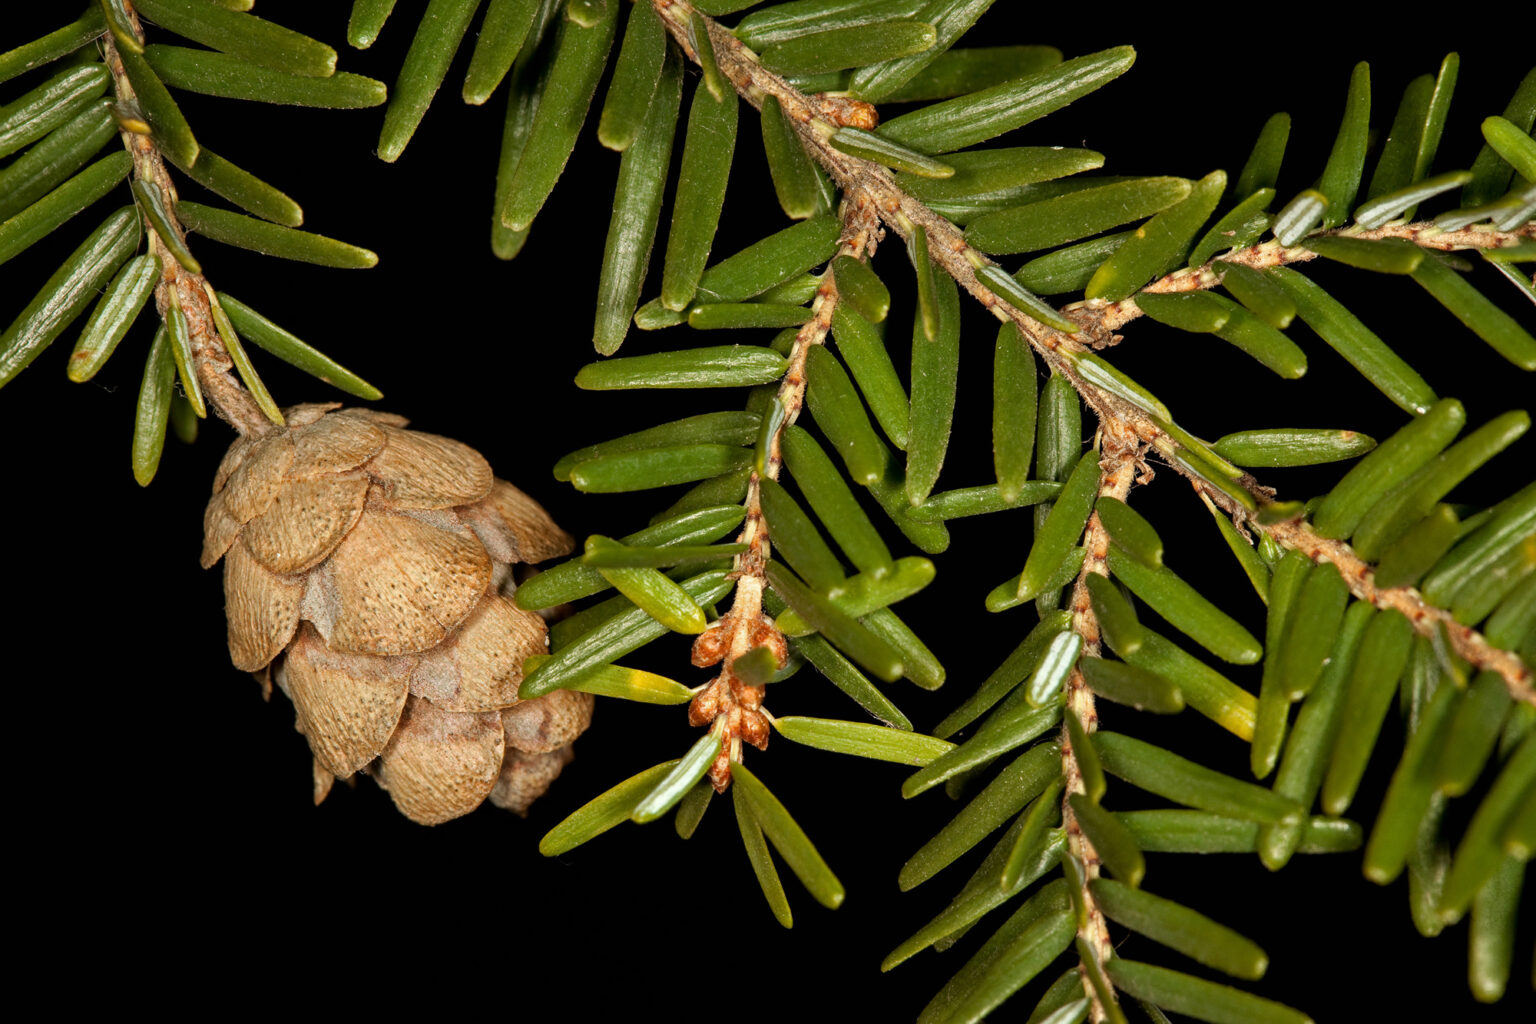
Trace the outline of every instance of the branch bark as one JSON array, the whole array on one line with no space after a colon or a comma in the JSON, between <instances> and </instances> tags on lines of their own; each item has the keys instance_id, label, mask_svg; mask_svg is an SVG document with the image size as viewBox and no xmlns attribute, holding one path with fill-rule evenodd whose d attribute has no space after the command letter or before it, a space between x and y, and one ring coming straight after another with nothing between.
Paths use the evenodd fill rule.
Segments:
<instances>
[{"instance_id":1,"label":"branch bark","mask_svg":"<svg viewBox=\"0 0 1536 1024\"><path fill-rule=\"evenodd\" d=\"M1113 957L1113 950L1105 918L1088 885L1100 875L1101 858L1082 830L1067 797L1085 792L1081 771L1067 728L1062 726L1061 746L1064 786L1062 802L1063 826L1067 837L1069 855L1077 858L1083 867L1083 884L1076 897L1086 913L1077 933L1103 964ZM1071 593L1072 629L1083 638L1082 657L1098 657L1101 650L1100 628L1093 611L1087 584L1089 574L1108 576L1106 561L1110 539L1095 511L1090 517L1085 534L1086 559ZM1136 477L1137 439L1119 434L1113 420L1104 422L1100 432L1100 482L1097 494L1125 500ZM1094 696L1078 667L1073 667L1066 686L1066 710L1076 714L1086 734L1096 730L1098 719ZM1097 990L1084 973L1083 986L1093 1009L1093 1020L1106 1019Z\"/></svg>"},{"instance_id":2,"label":"branch bark","mask_svg":"<svg viewBox=\"0 0 1536 1024\"><path fill-rule=\"evenodd\" d=\"M194 368L206 402L241 435L260 435L276 428L232 372L234 366L218 334L213 317L205 276L184 269L169 253L152 225L145 221L149 252L158 257L161 275L155 290L155 306L163 319L174 292L188 324ZM172 229L183 242L186 236L175 216L176 191L161 153L152 136L120 127L120 137L133 162L133 176L160 189ZM136 98L111 33L101 36L105 60L113 81L114 94L119 102L132 107ZM134 31L142 37L136 17L130 10Z\"/></svg>"},{"instance_id":3,"label":"branch bark","mask_svg":"<svg viewBox=\"0 0 1536 1024\"><path fill-rule=\"evenodd\" d=\"M1323 232L1322 236L1377 240L1395 239L1409 241L1421 247L1447 252L1504 248L1536 235L1536 227L1529 225L1515 232L1503 232L1480 227L1449 231L1438 228L1431 221L1388 225L1373 229L1346 227ZM1258 270L1312 261L1319 255L1301 246L1286 247L1274 240L1219 255L1219 262L1242 265ZM1214 259L1197 268L1180 268L1145 286L1142 291L1150 293L1175 293L1210 289L1220 284L1223 276ZM1097 326L1113 331L1143 314L1133 298L1112 303L1094 299L1065 306L1063 311L1092 310L1096 315Z\"/></svg>"},{"instance_id":4,"label":"branch bark","mask_svg":"<svg viewBox=\"0 0 1536 1024\"><path fill-rule=\"evenodd\" d=\"M781 442L784 431L796 421L803 407L806 387L805 364L809 349L825 342L839 298L835 278L829 274L824 278L812 306L812 316L798 331L774 400L783 413L766 442L762 472L752 471L743 503L747 514L736 542L748 545L748 550L735 556L732 576L737 580L730 609L695 645L695 664L723 663L721 675L690 704L690 722L698 727L707 723L721 732L722 747L709 775L718 792L726 790L730 781L730 764L742 761L742 740L766 746L768 713L760 708L764 690L734 677L732 662L766 641L787 650L785 639L761 612L766 566L771 554L771 541L761 506L761 478L777 480L782 466ZM864 194L846 192L840 214L844 229L838 253L863 260L874 252L882 235L878 217Z\"/></svg>"},{"instance_id":5,"label":"branch bark","mask_svg":"<svg viewBox=\"0 0 1536 1024\"><path fill-rule=\"evenodd\" d=\"M1065 376L1102 422L1114 421L1120 431L1134 434L1141 442L1165 449L1179 443L1143 411L1078 375L1071 356L1110 337L1114 329L1140 313L1132 303L1081 303L1063 311L1081 326L1078 333L1067 334L1038 322L999 297L977 279L976 268L995 263L967 243L960 229L903 191L886 168L835 150L829 141L837 126L825 116L825 107L761 65L756 55L729 31L705 17L719 68L746 101L760 109L764 96L773 96L809 151L846 193L867 196L885 224L906 240L917 226L926 231L931 259L1000 320L1013 321L1052 370ZM1454 623L1448 612L1429 605L1412 588L1376 589L1367 566L1343 543L1322 541L1302 523L1260 524L1229 495L1170 459L1172 466L1228 513L1316 560L1335 561L1356 597L1403 611L1419 632L1430 635L1445 625L1457 652L1478 668L1499 672L1514 699L1536 705L1536 689L1531 670L1512 654L1490 646L1477 632ZM1536 225L1527 225L1512 233L1475 228L1450 233L1425 222L1362 231L1350 228L1332 233L1371 238L1406 238L1422 246L1446 250L1505 247L1536 236ZM1272 266L1314 258L1309 250L1267 243L1222 256L1223 260L1255 266ZM695 10L686 0L651 0L668 30L695 63L699 58L690 41L690 19ZM1148 286L1149 291L1175 291L1214 287L1220 274L1209 264L1192 271L1178 271ZM1249 476L1244 483L1256 498L1269 501L1268 492Z\"/></svg>"}]
</instances>

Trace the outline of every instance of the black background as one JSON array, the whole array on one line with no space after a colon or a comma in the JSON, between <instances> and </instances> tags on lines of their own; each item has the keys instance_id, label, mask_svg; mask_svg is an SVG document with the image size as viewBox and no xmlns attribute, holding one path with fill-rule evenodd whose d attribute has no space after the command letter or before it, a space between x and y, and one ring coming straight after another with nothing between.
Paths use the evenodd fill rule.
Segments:
<instances>
[{"instance_id":1,"label":"black background","mask_svg":"<svg viewBox=\"0 0 1536 1024\"><path fill-rule=\"evenodd\" d=\"M7 390L0 405L9 732L13 904L38 962L89 966L102 984L60 994L181 1005L201 985L223 994L220 1008L305 985L322 1001L433 998L446 1010L557 1008L577 1019L641 1009L678 1020L910 1019L980 939L942 955L929 951L882 977L880 957L946 903L975 858L903 896L893 884L901 863L957 809L936 791L903 803L902 770L776 742L751 763L798 817L849 889L843 909L823 911L785 874L797 925L788 933L774 925L744 859L728 805L718 801L688 844L664 824L622 827L558 860L538 856L537 838L582 802L635 771L681 753L694 738L681 711L603 701L575 762L526 820L488 809L432 830L409 824L368 780L311 807L309 756L282 695L264 704L253 681L228 666L218 577L197 568L202 504L229 431L211 421L191 449L171 440L154 486L141 492L128 470L133 408L149 331L142 323L91 385L70 385L61 372L71 333ZM690 412L738 407L729 393L584 393L569 383L591 354L591 310L617 159L584 132L571 166L516 262L499 264L486 246L502 97L477 110L459 102L463 54L415 140L393 167L372 157L382 111L311 111L187 97L183 106L203 143L290 192L307 210L307 228L376 249L381 265L364 273L290 265L193 239L209 278L374 381L387 394L380 406L474 445L578 536L634 530L671 495L580 496L547 471L565 450ZM1352 61L1372 60L1380 132L1403 85L1461 42L1430 30L1410 39L1338 31L1187 8L1147 8L1131 17L999 3L973 39L1056 44L1070 56L1130 41L1139 61L1123 80L1012 137L1019 144L1085 145L1107 153L1106 173L1236 174L1264 118L1283 108L1295 117L1281 198L1311 184L1330 147ZM1384 891L1360 879L1358 854L1297 858L1276 878L1251 857L1150 857L1146 885L1242 929L1271 951L1272 969L1255 991L1290 1001L1320 1020L1391 1019L1528 1020L1532 920L1523 923L1509 997L1496 1008L1478 1008L1465 993L1465 924L1430 942L1412 932L1402 880ZM1136 322L1111 360L1158 393L1197 435L1273 425L1344 426L1385 437L1403 417L1303 326L1292 332L1312 360L1306 379L1284 383L1224 345ZM890 693L921 730L955 706L1033 623L1029 611L987 615L980 598L1019 566L1027 544L1026 512L958 523L934 584L907 609L949 670L950 684L934 695L900 683ZM1499 360L1407 279L1380 280L1319 266L1316 277L1347 300L1443 393L1462 397L1474 424L1529 400L1531 379ZM1259 632L1263 613L1190 491L1168 470L1136 502L1165 534L1172 566ZM1438 169L1469 165L1479 119L1499 110L1529 64L1528 42L1480 35L1462 48L1464 65ZM960 406L944 488L988 481L991 321L969 311ZM347 5L262 2L256 11L339 46L342 68L392 81L421 4L403 2L371 51L344 48ZM765 179L755 116L744 112L717 255L784 223ZM1156 721L1108 709L1107 721L1241 775L1243 745L1194 713ZM808 672L769 695L772 711L859 718L856 707ZM1534 445L1527 439L1463 488L1462 501L1492 501L1529 478ZM912 290L898 244L876 261L898 295L889 333L901 365ZM333 398L325 386L258 355L258 364L280 404ZM49 271L33 255L0 271L6 315L19 308ZM681 638L627 660L697 684ZM1266 476L1287 498L1313 495L1336 473L1280 470ZM632 334L624 354L670 345L758 340ZM1119 931L1123 954L1183 967L1179 957ZM1371 807L1389 773L1388 742L1366 778L1361 801ZM1473 278L1529 322L1509 286L1481 268ZM41 248L60 259L86 229L72 224ZM1023 1019L1041 982L998 1017ZM28 38L13 21L0 29L0 50ZM1140 797L1120 784L1109 803L1132 807ZM1258 670L1233 668L1232 677L1254 689Z\"/></svg>"}]
</instances>

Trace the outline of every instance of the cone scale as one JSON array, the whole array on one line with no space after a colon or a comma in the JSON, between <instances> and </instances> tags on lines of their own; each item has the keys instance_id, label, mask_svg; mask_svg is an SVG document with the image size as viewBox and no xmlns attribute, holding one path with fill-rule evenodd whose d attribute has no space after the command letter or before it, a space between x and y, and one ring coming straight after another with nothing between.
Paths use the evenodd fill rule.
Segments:
<instances>
[{"instance_id":1,"label":"cone scale","mask_svg":"<svg viewBox=\"0 0 1536 1024\"><path fill-rule=\"evenodd\" d=\"M572 743L591 721L593 697L564 689L527 701L517 696L525 658L548 651L546 620L514 605L513 564L538 562L571 552L574 541L526 494L495 476L481 454L455 440L406 429L407 420L389 413L307 404L287 410L287 429L236 440L220 465L205 516L203 566L223 563L229 650L235 666L279 687L296 706L296 728L311 744L317 804L335 781L364 771L388 791L401 813L421 824L439 824L467 813L486 801L523 815L572 758Z\"/></svg>"}]
</instances>

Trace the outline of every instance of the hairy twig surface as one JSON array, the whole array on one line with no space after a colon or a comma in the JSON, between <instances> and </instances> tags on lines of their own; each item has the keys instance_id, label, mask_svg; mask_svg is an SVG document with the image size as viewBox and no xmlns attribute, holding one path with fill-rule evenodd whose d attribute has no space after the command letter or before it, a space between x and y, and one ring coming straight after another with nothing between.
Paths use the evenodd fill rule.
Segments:
<instances>
[{"instance_id":1,"label":"hairy twig surface","mask_svg":"<svg viewBox=\"0 0 1536 1024\"><path fill-rule=\"evenodd\" d=\"M188 324L194 370L208 404L241 435L258 435L276 428L233 374L233 364L217 332L204 276L185 269L168 251L153 226L145 224L149 252L158 257L161 276L155 288L155 306L163 319L170 304L173 291ZM175 216L176 191L160 150L149 134L142 134L120 125L120 136L133 162L133 176L160 190L171 229L184 241L185 233ZM109 32L100 38L117 101L132 109L136 93L127 77L113 37ZM132 14L134 31L138 32L137 16Z\"/></svg>"},{"instance_id":2,"label":"hairy twig surface","mask_svg":"<svg viewBox=\"0 0 1536 1024\"><path fill-rule=\"evenodd\" d=\"M1071 357L1089 346L1107 344L1115 329L1139 314L1133 302L1073 304L1064 311L1081 329L1073 335L1044 325L996 295L977 278L976 269L995 262L969 245L958 227L902 190L886 168L835 149L829 141L837 129L823 104L763 67L755 54L730 32L706 18L718 65L744 99L759 108L765 96L773 96L811 154L846 193L867 196L883 222L905 240L919 227L926 231L931 259L1000 320L1013 321L1052 370L1066 377L1103 423L1114 422L1116 430L1165 451L1180 448L1178 442L1145 412L1080 376ZM1170 458L1170 464L1225 511L1313 559L1336 562L1355 597L1403 611L1417 631L1429 636L1445 625L1456 651L1476 668L1499 672L1514 699L1536 705L1536 689L1531 672L1516 656L1491 646L1474 630L1455 624L1449 613L1429 605L1413 588L1377 589L1371 581L1370 571L1345 543L1321 540L1300 522L1259 523L1232 497ZM1371 231L1345 228L1329 233L1368 238L1404 238L1421 246L1445 250L1506 247L1536 236L1536 224L1509 233L1479 228L1446 232L1427 222L1385 226ZM1221 260L1260 268L1310 260L1315 253L1270 242L1222 255ZM683 0L652 0L664 23L691 59L699 59L690 42L691 5ZM1209 289L1220 282L1220 271L1210 265L1176 272L1148 286L1149 292ZM1242 486L1267 502L1270 493L1249 476Z\"/></svg>"},{"instance_id":3,"label":"hairy twig surface","mask_svg":"<svg viewBox=\"0 0 1536 1024\"><path fill-rule=\"evenodd\" d=\"M736 580L731 609L721 619L723 634L704 643L723 647L722 675L693 702L689 717L697 726L708 722L722 733L722 748L709 774L717 789L724 790L729 784L731 763L741 761L743 733L751 729L762 698L762 687L751 686L733 677L732 662L763 643L766 624L761 609L771 542L761 507L760 478L777 479L782 465L781 439L785 430L795 422L804 404L806 386L805 363L810 348L825 342L839 298L834 277L826 275L813 302L811 318L799 329L790 352L787 368L774 399L781 414L764 447L761 477L755 469L750 476L743 504L747 515L737 541L749 547L735 557L733 575ZM862 260L874 253L881 235L878 217L862 193L847 192L840 213L844 228L838 253ZM707 663L715 658L716 651L710 650Z\"/></svg>"},{"instance_id":4,"label":"hairy twig surface","mask_svg":"<svg viewBox=\"0 0 1536 1024\"><path fill-rule=\"evenodd\" d=\"M1528 225L1516 232L1501 232L1483 225L1452 231L1441 229L1429 221L1403 224L1390 224L1374 229L1344 227L1321 233L1328 236L1372 240L1397 239L1440 251L1496 249L1513 245L1536 234L1536 227ZM1197 268L1181 268L1145 286L1142 291L1150 293L1177 293L1214 288L1222 282L1223 274L1216 263L1237 264L1259 270L1315 260L1319 254L1302 246L1284 246L1273 240L1225 253ZM1067 312L1083 309L1095 311L1097 325L1108 331L1113 331L1143 314L1132 298L1113 303L1094 299L1065 306Z\"/></svg>"},{"instance_id":5,"label":"hairy twig surface","mask_svg":"<svg viewBox=\"0 0 1536 1024\"><path fill-rule=\"evenodd\" d=\"M1113 952L1106 921L1088 885L1100 875L1100 857L1080 827L1068 797L1085 792L1081 769L1065 725L1060 736L1064 783L1062 813L1070 853L1083 865L1083 884L1076 897L1085 912L1077 934L1096 953L1101 964L1111 958ZM1085 535L1085 561L1071 593L1072 629L1082 637L1082 657L1098 656L1101 649L1100 627L1092 608L1087 583L1089 573L1107 576L1108 535L1096 511L1090 517ZM1113 421L1106 421L1100 432L1100 482L1097 494L1124 501L1135 479L1138 445L1135 438L1118 434ZM1098 719L1094 697L1079 667L1074 666L1066 683L1066 711L1077 716L1087 734L1096 730ZM1084 974L1083 985L1093 1007L1093 1019L1105 1019L1097 990Z\"/></svg>"}]
</instances>

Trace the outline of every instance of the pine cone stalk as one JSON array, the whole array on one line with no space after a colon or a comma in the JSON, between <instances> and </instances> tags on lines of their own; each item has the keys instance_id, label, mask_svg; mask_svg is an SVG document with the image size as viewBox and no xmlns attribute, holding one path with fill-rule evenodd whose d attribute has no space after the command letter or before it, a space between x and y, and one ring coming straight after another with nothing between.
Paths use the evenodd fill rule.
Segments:
<instances>
[{"instance_id":1,"label":"pine cone stalk","mask_svg":"<svg viewBox=\"0 0 1536 1024\"><path fill-rule=\"evenodd\" d=\"M287 428L236 439L219 467L205 515L203 567L223 561L229 649L235 667L275 681L296 707L296 728L307 737L314 757L315 801L323 801L334 780L365 771L389 792L400 812L420 824L438 824L470 812L485 800L522 815L572 758L572 743L592 719L593 696L563 689L529 701L517 697L525 657L548 650L545 619L514 606L512 567L569 553L574 543L526 493L495 477L483 456L457 441L408 429L401 416L331 405L302 405L286 411Z\"/></svg>"}]
</instances>

